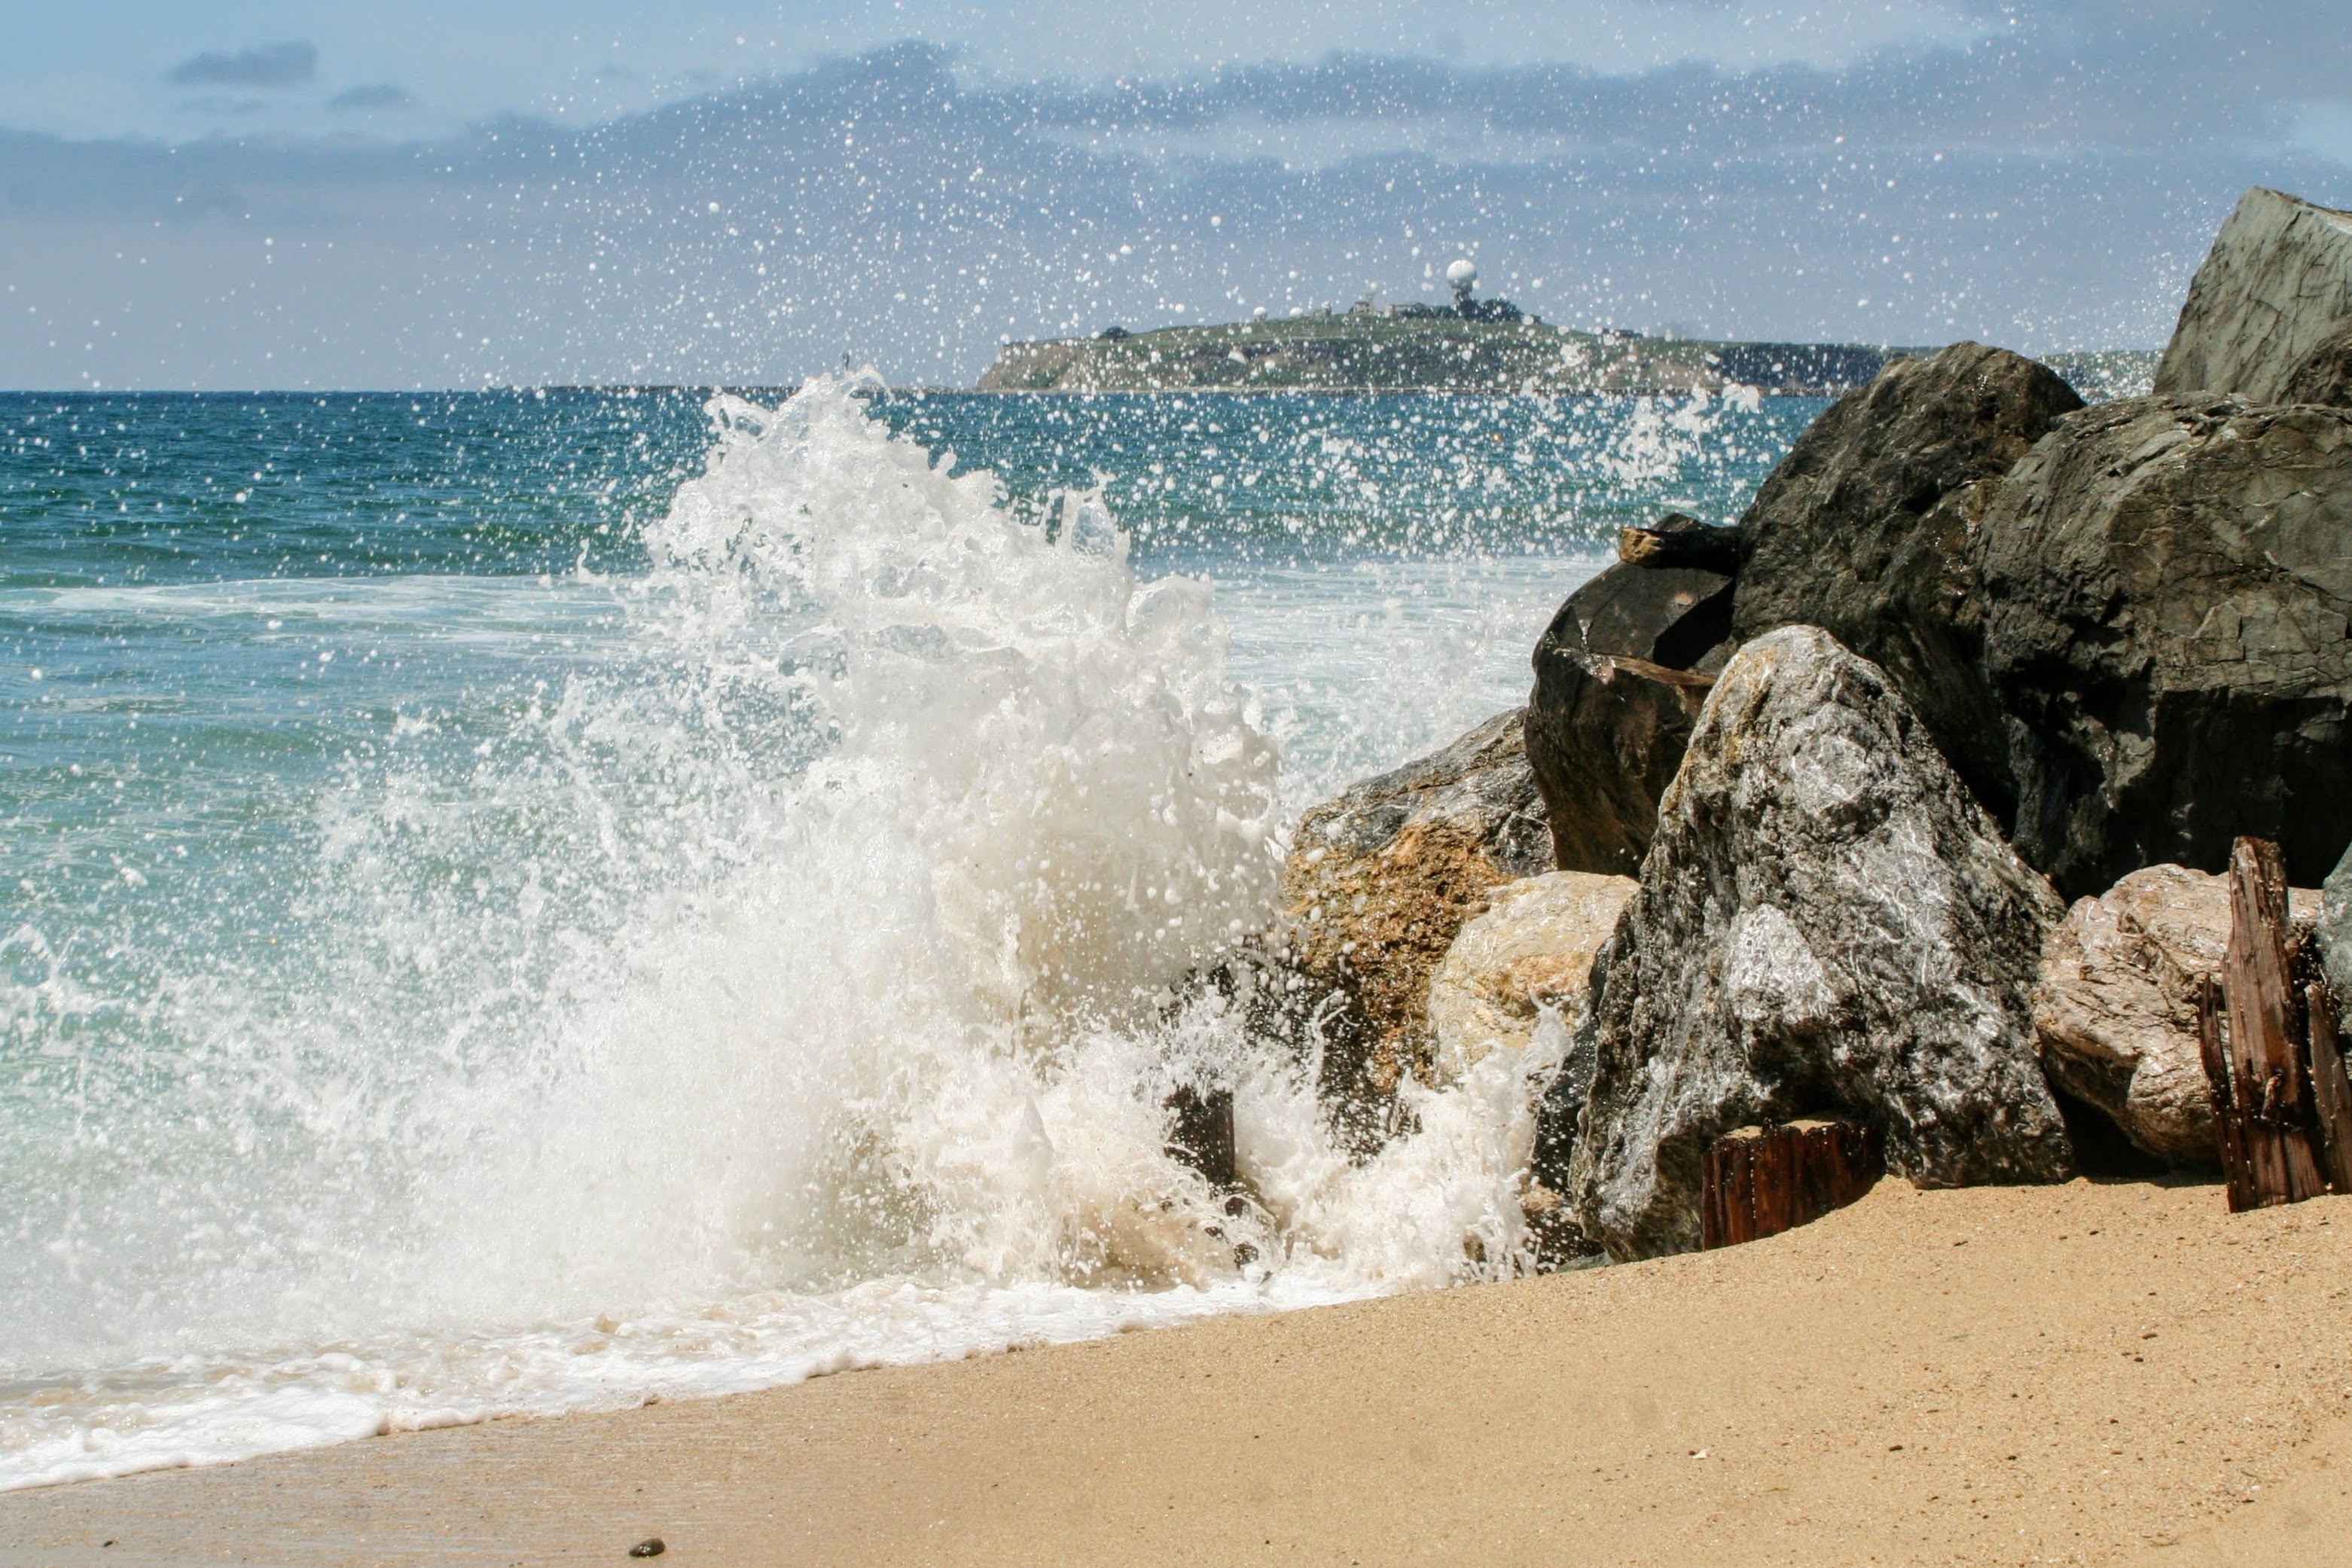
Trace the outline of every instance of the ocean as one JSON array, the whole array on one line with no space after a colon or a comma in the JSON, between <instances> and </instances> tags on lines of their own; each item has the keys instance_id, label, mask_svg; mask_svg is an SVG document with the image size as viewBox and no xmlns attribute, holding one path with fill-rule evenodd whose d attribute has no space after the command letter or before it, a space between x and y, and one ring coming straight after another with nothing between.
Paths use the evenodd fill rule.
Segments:
<instances>
[{"instance_id":1,"label":"ocean","mask_svg":"<svg viewBox=\"0 0 2352 1568\"><path fill-rule=\"evenodd\" d=\"M1490 1278L1525 1264L1515 1184L1531 1128L1526 1080L1509 1063L1418 1098L1413 1132L1355 1158L1324 1126L1309 1064L1249 1035L1183 977L1271 921L1282 848L1303 807L1525 700L1531 645L1560 598L1600 566L1620 526L1672 508L1727 521L1822 405L1811 400L902 394L852 377L783 394L565 391L413 395L0 395L0 1489L215 1461L434 1425L748 1390L835 1371ZM1162 1151L1161 1100L1203 1075L1235 1085L1241 1214Z\"/></svg>"}]
</instances>

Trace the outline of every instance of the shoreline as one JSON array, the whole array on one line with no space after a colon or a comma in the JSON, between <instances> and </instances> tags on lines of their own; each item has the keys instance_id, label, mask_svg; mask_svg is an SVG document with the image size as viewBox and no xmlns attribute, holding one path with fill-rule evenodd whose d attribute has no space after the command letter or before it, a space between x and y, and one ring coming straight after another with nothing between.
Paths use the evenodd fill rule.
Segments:
<instances>
[{"instance_id":1,"label":"shoreline","mask_svg":"<svg viewBox=\"0 0 2352 1568\"><path fill-rule=\"evenodd\" d=\"M2147 1563L2352 1560L2338 1521L2352 1492L2341 1450L2352 1435L2352 1204L2336 1198L2231 1217L2217 1185L2114 1182L1923 1193L1890 1179L1855 1206L1769 1240L1727 1250L851 1375L719 1399L409 1433L203 1470L169 1471L0 1495L0 1563L620 1562L634 1542L659 1534L679 1563Z\"/></svg>"}]
</instances>

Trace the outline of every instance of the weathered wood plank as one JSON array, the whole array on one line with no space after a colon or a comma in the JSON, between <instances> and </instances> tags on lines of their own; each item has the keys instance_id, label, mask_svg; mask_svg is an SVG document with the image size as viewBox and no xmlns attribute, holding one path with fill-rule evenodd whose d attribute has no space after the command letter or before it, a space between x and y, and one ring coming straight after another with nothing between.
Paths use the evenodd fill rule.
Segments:
<instances>
[{"instance_id":1,"label":"weathered wood plank","mask_svg":"<svg viewBox=\"0 0 2352 1568\"><path fill-rule=\"evenodd\" d=\"M2246 1132L2256 1203L2264 1205L2304 1201L2326 1190L2311 1127L2311 1096L2300 1048L2304 1022L2290 976L2286 882L2283 857L2276 844L2242 837L2234 845L2230 866L2232 925L2223 965L2233 1092Z\"/></svg>"},{"instance_id":2,"label":"weathered wood plank","mask_svg":"<svg viewBox=\"0 0 2352 1568\"><path fill-rule=\"evenodd\" d=\"M2305 994L2315 1116L2325 1173L2332 1190L2339 1194L2352 1193L2352 1087L2341 1051L2338 1019L2333 995L2326 981L2315 981L2305 987Z\"/></svg>"},{"instance_id":3,"label":"weathered wood plank","mask_svg":"<svg viewBox=\"0 0 2352 1568\"><path fill-rule=\"evenodd\" d=\"M2239 1106L2230 1057L2225 1041L2226 1012L2221 986L2210 978L2202 982L2199 991L2198 1019L2200 1051L2215 1115L2219 1156L2224 1171L2229 1209L2234 1214L2258 1206L2244 1121Z\"/></svg>"}]
</instances>

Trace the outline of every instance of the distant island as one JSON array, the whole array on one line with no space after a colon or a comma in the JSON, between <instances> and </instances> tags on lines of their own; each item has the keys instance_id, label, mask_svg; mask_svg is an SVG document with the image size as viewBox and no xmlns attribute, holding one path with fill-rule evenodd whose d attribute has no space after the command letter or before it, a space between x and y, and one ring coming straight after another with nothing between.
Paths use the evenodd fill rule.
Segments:
<instances>
[{"instance_id":1,"label":"distant island","mask_svg":"<svg viewBox=\"0 0 2352 1568\"><path fill-rule=\"evenodd\" d=\"M1175 326L1133 332L1113 325L1095 336L1008 342L977 384L982 391L1061 392L1234 391L1693 394L1747 387L1775 395L1837 396L1870 382L1893 359L1930 355L1934 348L1859 344L1711 341L1613 330L1582 331L1549 324L1504 300L1474 298L1475 272L1457 263L1447 274L1456 298L1454 306L1412 303L1379 307L1366 300L1349 309L1223 324ZM2046 356L2092 400L2140 389L2128 384L2152 371L2155 355L2128 353Z\"/></svg>"}]
</instances>

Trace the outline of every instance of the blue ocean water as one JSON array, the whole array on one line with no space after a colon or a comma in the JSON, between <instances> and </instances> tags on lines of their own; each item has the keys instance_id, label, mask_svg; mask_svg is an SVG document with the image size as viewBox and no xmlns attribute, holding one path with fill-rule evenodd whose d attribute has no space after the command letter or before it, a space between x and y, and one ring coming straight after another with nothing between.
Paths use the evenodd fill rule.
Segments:
<instances>
[{"instance_id":1,"label":"blue ocean water","mask_svg":"<svg viewBox=\"0 0 2352 1568\"><path fill-rule=\"evenodd\" d=\"M824 383L800 396L566 391L415 395L0 395L0 1487L220 1458L443 1420L759 1385L840 1366L1465 1279L1513 1257L1512 1083L1473 1085L1428 1108L1422 1134L1365 1163L1328 1145L1297 1074L1214 1018L1168 1019L1139 1000L1271 915L1273 864L1301 805L1521 700L1534 634L1626 523L1669 508L1729 518L1821 405L1794 400L912 395ZM1158 1095L1204 1051L1242 1083L1255 1264L1202 1245L1204 1198L1159 1151Z\"/></svg>"}]
</instances>

